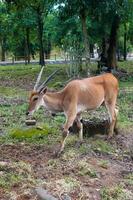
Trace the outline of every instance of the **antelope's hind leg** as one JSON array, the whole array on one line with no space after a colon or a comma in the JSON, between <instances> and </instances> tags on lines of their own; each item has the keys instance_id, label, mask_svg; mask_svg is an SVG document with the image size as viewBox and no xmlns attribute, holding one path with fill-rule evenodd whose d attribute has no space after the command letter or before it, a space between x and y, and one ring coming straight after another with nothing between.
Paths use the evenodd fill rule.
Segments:
<instances>
[{"instance_id":1,"label":"antelope's hind leg","mask_svg":"<svg viewBox=\"0 0 133 200\"><path fill-rule=\"evenodd\" d=\"M108 135L108 138L112 138L114 134L114 129L116 124L117 116L115 111L115 107L116 101L109 101L105 102L106 107L109 113L110 121L110 127Z\"/></svg>"},{"instance_id":2,"label":"antelope's hind leg","mask_svg":"<svg viewBox=\"0 0 133 200\"><path fill-rule=\"evenodd\" d=\"M116 108L115 106L115 113L116 119L114 129L115 134L119 134L118 126L117 123L117 119L119 111L118 105Z\"/></svg>"},{"instance_id":3,"label":"antelope's hind leg","mask_svg":"<svg viewBox=\"0 0 133 200\"><path fill-rule=\"evenodd\" d=\"M83 124L81 122L82 116L81 118L81 113L80 113L78 114L77 115L75 121L79 130L79 137L81 143L83 140Z\"/></svg>"}]
</instances>

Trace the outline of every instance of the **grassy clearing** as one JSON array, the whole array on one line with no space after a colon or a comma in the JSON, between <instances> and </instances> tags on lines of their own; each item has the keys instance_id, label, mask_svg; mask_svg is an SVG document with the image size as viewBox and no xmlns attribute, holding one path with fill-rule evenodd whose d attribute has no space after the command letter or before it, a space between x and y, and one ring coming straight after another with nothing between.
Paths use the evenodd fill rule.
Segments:
<instances>
[{"instance_id":1,"label":"grassy clearing","mask_svg":"<svg viewBox=\"0 0 133 200\"><path fill-rule=\"evenodd\" d=\"M65 116L59 115L53 119L50 117L44 115L44 111L40 108L39 112L35 113L35 117L38 121L37 126L41 126L42 130L37 129L36 127L32 128L27 128L25 124L25 113L27 108L27 104L26 102L28 98L29 93L26 88L24 90L24 85L27 84L27 80L34 84L35 79L40 69L40 67L36 65L31 65L27 66L23 65L18 65L20 66L14 65L16 66L4 66L0 68L0 75L2 80L8 80L9 83L13 81L15 87L3 86L0 87L0 91L1 97L6 98L7 102L3 102L0 106L0 116L2 120L1 124L0 124L2 132L6 133L8 135L8 139L15 141L24 141L37 142L42 141L47 143L49 139L48 135L52 132L52 138L54 134L55 135L61 135L60 125L65 122ZM131 108L133 104L133 98L132 93L127 93L127 88L132 88L132 81L120 82L120 89L124 89L124 93L120 91L118 102L120 110L118 118L119 123L119 127L126 128L132 126L133 120L133 112ZM42 79L44 79L53 71L58 68L61 69L58 74L54 79L49 85L49 87L58 88L62 87L62 86L68 78L65 71L67 66L63 65L52 65L45 68ZM97 141L93 147L96 148L103 152L107 152L112 151L108 144L102 144L101 145L102 141ZM85 154L88 150L88 146L87 149L84 144L80 148L80 152ZM24 102L19 101L14 104L12 102L12 98L14 101L14 97L16 99L23 99ZM132 62L127 63L131 73ZM91 69L95 69L95 63L91 63ZM123 69L124 63L120 62L120 64ZM18 87L17 84L15 84L19 82L21 83ZM24 80L24 84L22 81L22 84L20 80ZM5 138L6 142L8 140Z\"/></svg>"},{"instance_id":2,"label":"grassy clearing","mask_svg":"<svg viewBox=\"0 0 133 200\"><path fill-rule=\"evenodd\" d=\"M40 67L36 65L27 65L29 66L21 65L17 65L13 66L2 66L0 69L0 76L4 83L5 79L9 83L13 81L15 87L3 86L0 87L0 91L1 97L6 98L7 102L3 102L0 106L0 115L2 119L2 125L1 129L6 133L12 133L15 129L15 133L18 139L20 135L20 140L30 137L28 135L33 133L33 138L37 136L34 135L42 135L42 131L35 129L32 132L32 128L26 129L25 122L25 113L27 108L27 104L26 102L28 98L29 93L26 88L24 90L24 85L31 81L31 87L34 82L37 75L40 69ZM128 88L132 88L133 81L120 82L120 88L125 90L119 94L118 103L120 110L118 119L120 127L128 127L132 125L133 119L133 112L131 108L133 104L133 98L132 93L127 91ZM43 80L53 71L58 68L61 69L58 74L53 81L49 83L49 87L52 87L56 89L62 87L66 80L68 79L66 75L66 65L48 65L44 71L43 76ZM60 131L57 127L61 124L65 122L65 118L61 115L57 116L54 121L47 116L45 116L42 110L38 111L40 112L35 113L35 117L39 120L37 125L41 126L45 123L48 128L50 122L51 125L52 123L53 129L58 130L54 132L60 133ZM129 68L131 73L132 69L132 61L127 63L119 62L120 68L123 68L126 63L128 70ZM11 99L18 99L23 99L25 102L17 102L14 106ZM90 67L92 70L96 68L95 63L91 63ZM83 146L80 151L86 151ZM19 134L17 134L17 129L18 131ZM23 80L23 82L20 81ZM28 89L29 91L29 86ZM14 133L13 136L14 138Z\"/></svg>"},{"instance_id":3,"label":"grassy clearing","mask_svg":"<svg viewBox=\"0 0 133 200\"><path fill-rule=\"evenodd\" d=\"M27 86L31 84L33 84L35 83L37 77L39 72L40 72L40 66L38 65L27 65L29 66L21 65L17 65L12 66L1 66L0 69L0 76L2 81L8 83L6 82L10 82L14 89L17 85L18 82L19 88L24 88L25 85L25 91L27 87ZM58 69L60 70L58 73L48 85L51 87L55 86L55 88L60 87L68 80L68 77L66 75L66 69L67 65L49 65L47 66L46 66L43 72L41 81L43 82L52 72ZM33 86L31 85L31 90Z\"/></svg>"}]
</instances>

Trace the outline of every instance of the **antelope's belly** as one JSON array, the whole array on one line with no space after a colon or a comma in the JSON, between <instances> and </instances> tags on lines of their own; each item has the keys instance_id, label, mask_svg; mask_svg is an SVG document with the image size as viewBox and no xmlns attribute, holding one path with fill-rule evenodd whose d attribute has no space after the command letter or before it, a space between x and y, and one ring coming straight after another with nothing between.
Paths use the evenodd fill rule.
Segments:
<instances>
[{"instance_id":1,"label":"antelope's belly","mask_svg":"<svg viewBox=\"0 0 133 200\"><path fill-rule=\"evenodd\" d=\"M77 113L82 112L86 110L94 110L101 106L102 102L103 104L104 98L100 98L98 99L94 99L85 104L78 104L77 107Z\"/></svg>"},{"instance_id":2,"label":"antelope's belly","mask_svg":"<svg viewBox=\"0 0 133 200\"><path fill-rule=\"evenodd\" d=\"M85 105L81 104L80 104L78 105L77 106L77 113L85 111L87 108Z\"/></svg>"}]
</instances>

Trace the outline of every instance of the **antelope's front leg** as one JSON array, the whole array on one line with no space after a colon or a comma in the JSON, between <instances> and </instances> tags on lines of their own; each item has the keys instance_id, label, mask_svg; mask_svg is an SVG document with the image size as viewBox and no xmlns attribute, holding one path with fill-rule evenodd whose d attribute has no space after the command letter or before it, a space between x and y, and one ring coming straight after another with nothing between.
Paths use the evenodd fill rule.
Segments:
<instances>
[{"instance_id":1,"label":"antelope's front leg","mask_svg":"<svg viewBox=\"0 0 133 200\"><path fill-rule=\"evenodd\" d=\"M69 129L73 124L74 121L76 117L76 112L72 112L68 113L67 119L65 124L64 127L62 136L61 147L59 151L59 154L63 152L65 145L66 139L69 133Z\"/></svg>"}]
</instances>

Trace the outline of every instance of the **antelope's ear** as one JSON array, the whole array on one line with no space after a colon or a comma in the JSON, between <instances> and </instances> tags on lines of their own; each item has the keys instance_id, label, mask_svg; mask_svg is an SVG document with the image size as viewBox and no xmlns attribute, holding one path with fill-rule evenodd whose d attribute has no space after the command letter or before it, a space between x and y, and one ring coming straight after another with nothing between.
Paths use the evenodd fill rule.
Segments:
<instances>
[{"instance_id":1,"label":"antelope's ear","mask_svg":"<svg viewBox=\"0 0 133 200\"><path fill-rule=\"evenodd\" d=\"M47 91L47 87L42 88L39 92L41 94L45 94Z\"/></svg>"}]
</instances>

